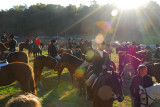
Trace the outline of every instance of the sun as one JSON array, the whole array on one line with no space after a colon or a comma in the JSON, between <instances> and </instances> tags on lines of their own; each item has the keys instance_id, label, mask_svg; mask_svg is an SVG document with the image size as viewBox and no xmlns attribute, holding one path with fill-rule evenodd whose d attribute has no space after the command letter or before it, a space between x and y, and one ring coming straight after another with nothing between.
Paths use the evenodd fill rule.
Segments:
<instances>
[{"instance_id":1,"label":"sun","mask_svg":"<svg viewBox=\"0 0 160 107\"><path fill-rule=\"evenodd\" d=\"M113 4L119 8L122 9L135 9L141 6L143 6L149 1L147 0L114 0L114 3Z\"/></svg>"}]
</instances>

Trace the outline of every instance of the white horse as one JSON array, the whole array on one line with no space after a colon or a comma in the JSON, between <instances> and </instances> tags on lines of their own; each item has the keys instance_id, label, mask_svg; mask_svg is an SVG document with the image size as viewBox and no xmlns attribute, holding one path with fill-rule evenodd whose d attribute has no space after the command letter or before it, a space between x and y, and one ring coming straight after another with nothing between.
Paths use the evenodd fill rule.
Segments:
<instances>
[{"instance_id":1,"label":"white horse","mask_svg":"<svg viewBox=\"0 0 160 107\"><path fill-rule=\"evenodd\" d=\"M146 88L141 87L143 86L139 86L140 90L139 92L140 94L141 103L141 107L160 107L160 84L154 84L153 86Z\"/></svg>"}]
</instances>

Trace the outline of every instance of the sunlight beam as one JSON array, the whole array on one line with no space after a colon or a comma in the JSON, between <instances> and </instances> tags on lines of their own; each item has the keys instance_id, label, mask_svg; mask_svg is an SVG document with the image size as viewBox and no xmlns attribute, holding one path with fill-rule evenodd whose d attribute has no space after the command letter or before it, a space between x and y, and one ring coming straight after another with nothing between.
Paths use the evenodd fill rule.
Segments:
<instances>
[{"instance_id":1,"label":"sunlight beam","mask_svg":"<svg viewBox=\"0 0 160 107\"><path fill-rule=\"evenodd\" d=\"M58 34L61 35L69 30L78 24L82 21L84 20L96 12L103 7L100 7L94 10L86 16L85 16L74 23L67 28Z\"/></svg>"},{"instance_id":2,"label":"sunlight beam","mask_svg":"<svg viewBox=\"0 0 160 107\"><path fill-rule=\"evenodd\" d=\"M119 15L117 23L115 27L114 32L112 36L111 43L112 43L114 39L119 25L122 14L123 11L120 11L120 15Z\"/></svg>"}]
</instances>

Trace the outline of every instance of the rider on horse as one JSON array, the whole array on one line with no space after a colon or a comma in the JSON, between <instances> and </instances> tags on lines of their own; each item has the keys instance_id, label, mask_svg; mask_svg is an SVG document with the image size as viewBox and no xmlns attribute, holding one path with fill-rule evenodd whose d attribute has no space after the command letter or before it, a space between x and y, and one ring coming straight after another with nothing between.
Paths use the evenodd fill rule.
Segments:
<instances>
[{"instance_id":1,"label":"rider on horse","mask_svg":"<svg viewBox=\"0 0 160 107\"><path fill-rule=\"evenodd\" d=\"M5 31L4 33L3 31L3 34L1 38L2 43L3 43L7 42L8 38Z\"/></svg>"},{"instance_id":2,"label":"rider on horse","mask_svg":"<svg viewBox=\"0 0 160 107\"><path fill-rule=\"evenodd\" d=\"M51 44L48 49L48 51L51 57L58 59L61 59L59 55L58 57L57 50L55 44L56 44L56 40L51 40Z\"/></svg>"},{"instance_id":3,"label":"rider on horse","mask_svg":"<svg viewBox=\"0 0 160 107\"><path fill-rule=\"evenodd\" d=\"M57 56L57 50L55 44L56 44L56 40L51 40L51 43L48 49L48 53L49 52L51 57L53 57L53 58Z\"/></svg>"},{"instance_id":4,"label":"rider on horse","mask_svg":"<svg viewBox=\"0 0 160 107\"><path fill-rule=\"evenodd\" d=\"M9 43L9 47L10 47L9 51L14 52L16 51L16 46L17 42L14 38L14 35L10 35L11 41Z\"/></svg>"},{"instance_id":5,"label":"rider on horse","mask_svg":"<svg viewBox=\"0 0 160 107\"><path fill-rule=\"evenodd\" d=\"M36 44L40 49L40 40L37 35L36 38L34 40L34 44Z\"/></svg>"},{"instance_id":6,"label":"rider on horse","mask_svg":"<svg viewBox=\"0 0 160 107\"><path fill-rule=\"evenodd\" d=\"M104 51L105 47L105 42L103 42L102 44L101 42L100 48L99 46L98 50L94 50L93 65L93 74L89 77L87 85L87 92L88 96L87 94L87 99L91 99L91 90L92 84L94 81L98 76L103 74L102 72L107 69L107 67L111 66L110 65L109 53L108 55L108 53Z\"/></svg>"}]
</instances>

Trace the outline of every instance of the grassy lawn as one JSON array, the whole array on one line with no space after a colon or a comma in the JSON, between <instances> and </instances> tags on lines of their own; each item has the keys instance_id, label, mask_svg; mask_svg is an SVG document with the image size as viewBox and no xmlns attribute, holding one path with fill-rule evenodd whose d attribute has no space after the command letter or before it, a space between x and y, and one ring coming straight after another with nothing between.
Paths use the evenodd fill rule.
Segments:
<instances>
[{"instance_id":1,"label":"grassy lawn","mask_svg":"<svg viewBox=\"0 0 160 107\"><path fill-rule=\"evenodd\" d=\"M65 70L62 72L61 80L61 84L58 85L57 71L49 70L50 69L45 68L41 77L41 78L43 85L44 86L40 86L38 83L36 88L38 93L38 98L39 96L42 100L42 103L43 107L92 107L92 102L88 101L86 101L85 96L79 97L78 94L77 89L77 85L73 85L71 83L71 77L67 69L63 69ZM0 107L3 107L10 98L18 95L22 93L18 83L16 82L15 82L10 85L1 87L0 88ZM131 107L132 105L130 94L125 92L124 94L125 96L125 100L121 103L120 103L116 101L114 103L114 107ZM111 55L111 59L117 64L118 62L118 58L117 53L116 55L115 52ZM32 56L31 55L29 64L33 67L33 61L34 57ZM47 55L47 51L45 49L43 52L43 55ZM123 90L126 91L126 89ZM25 52L27 52L26 50ZM76 82L74 83L76 84Z\"/></svg>"}]
</instances>

